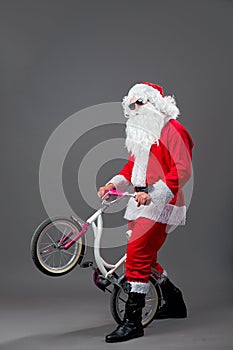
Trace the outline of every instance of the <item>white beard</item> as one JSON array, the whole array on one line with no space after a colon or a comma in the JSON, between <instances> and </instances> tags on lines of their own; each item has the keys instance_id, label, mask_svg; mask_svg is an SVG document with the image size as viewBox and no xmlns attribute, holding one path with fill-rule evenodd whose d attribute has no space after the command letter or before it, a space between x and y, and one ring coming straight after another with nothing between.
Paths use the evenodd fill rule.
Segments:
<instances>
[{"instance_id":1,"label":"white beard","mask_svg":"<svg viewBox=\"0 0 233 350\"><path fill-rule=\"evenodd\" d=\"M161 131L167 120L167 118L155 109L155 107L149 103L148 103L139 108L138 112L132 111L126 113L129 118L126 124L126 140L125 144L129 152L133 154L135 158L140 157L145 151L149 150L152 144L157 142L158 144L161 133Z\"/></svg>"},{"instance_id":2,"label":"white beard","mask_svg":"<svg viewBox=\"0 0 233 350\"><path fill-rule=\"evenodd\" d=\"M157 142L158 145L162 129L168 120L165 115L162 114L158 111L155 108L152 104L148 102L144 105L140 107L138 111L132 111L128 110L125 112L127 117L129 118L126 124L126 141L125 143L128 151L132 153L135 158L134 169L133 167L132 177L131 181L134 186L145 186L146 182L146 173L148 160L150 149L153 143Z\"/></svg>"}]
</instances>

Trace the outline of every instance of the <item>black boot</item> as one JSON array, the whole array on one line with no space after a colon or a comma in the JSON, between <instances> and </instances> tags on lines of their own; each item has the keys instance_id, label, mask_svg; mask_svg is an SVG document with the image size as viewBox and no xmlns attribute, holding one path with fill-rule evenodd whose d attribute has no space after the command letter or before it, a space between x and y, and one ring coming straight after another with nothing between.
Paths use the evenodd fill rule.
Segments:
<instances>
[{"instance_id":1,"label":"black boot","mask_svg":"<svg viewBox=\"0 0 233 350\"><path fill-rule=\"evenodd\" d=\"M142 310L145 305L145 294L132 292L129 293L125 308L125 313L124 317L123 324L117 327L113 332L106 336L105 340L109 343L112 343L126 341L131 339L140 337L144 335L143 327L141 322L142 320Z\"/></svg>"},{"instance_id":2,"label":"black boot","mask_svg":"<svg viewBox=\"0 0 233 350\"><path fill-rule=\"evenodd\" d=\"M186 318L187 316L187 311L186 306L183 299L182 293L176 286L175 287L167 277L160 285L161 289L162 289L163 297L165 303L160 307L156 313L154 318L157 319L178 318Z\"/></svg>"}]
</instances>

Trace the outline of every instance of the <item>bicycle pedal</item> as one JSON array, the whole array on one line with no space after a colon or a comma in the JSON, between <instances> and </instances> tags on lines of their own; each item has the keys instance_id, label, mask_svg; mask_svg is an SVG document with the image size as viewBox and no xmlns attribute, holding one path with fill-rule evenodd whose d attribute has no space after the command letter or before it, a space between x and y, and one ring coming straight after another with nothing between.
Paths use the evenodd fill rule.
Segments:
<instances>
[{"instance_id":1,"label":"bicycle pedal","mask_svg":"<svg viewBox=\"0 0 233 350\"><path fill-rule=\"evenodd\" d=\"M105 292L106 288L112 283L110 281L100 276L99 277L97 281L95 281L95 285L100 289Z\"/></svg>"},{"instance_id":2,"label":"bicycle pedal","mask_svg":"<svg viewBox=\"0 0 233 350\"><path fill-rule=\"evenodd\" d=\"M87 268L93 266L93 262L91 261L87 261L80 264L81 269L82 268Z\"/></svg>"},{"instance_id":3,"label":"bicycle pedal","mask_svg":"<svg viewBox=\"0 0 233 350\"><path fill-rule=\"evenodd\" d=\"M93 280L94 284L100 289L105 292L106 289L107 291L107 287L112 283L109 280L103 277L99 269L97 268L94 269Z\"/></svg>"}]
</instances>

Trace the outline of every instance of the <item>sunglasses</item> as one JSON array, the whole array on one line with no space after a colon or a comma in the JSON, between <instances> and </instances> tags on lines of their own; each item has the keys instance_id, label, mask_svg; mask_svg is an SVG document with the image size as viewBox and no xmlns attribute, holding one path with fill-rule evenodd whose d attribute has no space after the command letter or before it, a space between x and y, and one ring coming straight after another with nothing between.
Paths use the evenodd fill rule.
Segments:
<instances>
[{"instance_id":1,"label":"sunglasses","mask_svg":"<svg viewBox=\"0 0 233 350\"><path fill-rule=\"evenodd\" d=\"M129 106L130 110L135 110L136 104L140 106L144 105L144 103L142 99L138 99L138 100L130 104L129 104L128 108Z\"/></svg>"}]
</instances>

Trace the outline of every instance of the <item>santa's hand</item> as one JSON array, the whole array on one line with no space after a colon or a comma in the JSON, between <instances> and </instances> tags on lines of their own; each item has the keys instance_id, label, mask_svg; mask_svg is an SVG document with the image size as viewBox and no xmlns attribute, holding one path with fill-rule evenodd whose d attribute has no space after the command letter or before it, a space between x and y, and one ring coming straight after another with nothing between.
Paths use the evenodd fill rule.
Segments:
<instances>
[{"instance_id":1,"label":"santa's hand","mask_svg":"<svg viewBox=\"0 0 233 350\"><path fill-rule=\"evenodd\" d=\"M137 202L137 206L139 207L141 205L145 205L149 203L151 199L150 195L148 193L142 192L137 192L135 198L135 199Z\"/></svg>"},{"instance_id":2,"label":"santa's hand","mask_svg":"<svg viewBox=\"0 0 233 350\"><path fill-rule=\"evenodd\" d=\"M111 183L108 184L108 185L100 187L98 191L98 195L99 197L103 197L103 196L106 192L107 191L115 189L115 185ZM108 200L110 197L110 195L107 195L105 198L105 200Z\"/></svg>"}]
</instances>

